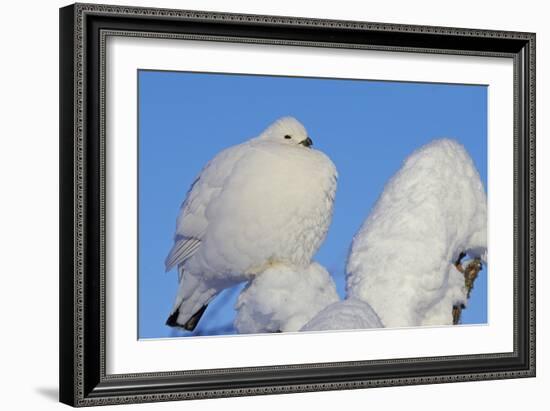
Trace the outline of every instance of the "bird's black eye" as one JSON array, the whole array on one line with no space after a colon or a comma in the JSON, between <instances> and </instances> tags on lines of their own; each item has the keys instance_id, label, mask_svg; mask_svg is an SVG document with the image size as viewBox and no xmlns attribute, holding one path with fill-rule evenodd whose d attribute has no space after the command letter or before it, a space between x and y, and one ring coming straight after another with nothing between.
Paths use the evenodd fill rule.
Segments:
<instances>
[{"instance_id":1,"label":"bird's black eye","mask_svg":"<svg viewBox=\"0 0 550 411\"><path fill-rule=\"evenodd\" d=\"M290 139L293 137L290 135L285 135L284 138L286 139Z\"/></svg>"}]
</instances>

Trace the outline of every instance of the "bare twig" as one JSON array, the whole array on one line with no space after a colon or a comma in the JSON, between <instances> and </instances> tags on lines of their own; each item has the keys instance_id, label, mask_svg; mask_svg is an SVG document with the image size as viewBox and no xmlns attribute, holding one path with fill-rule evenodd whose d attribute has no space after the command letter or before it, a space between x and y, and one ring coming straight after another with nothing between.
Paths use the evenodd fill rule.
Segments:
<instances>
[{"instance_id":1,"label":"bare twig","mask_svg":"<svg viewBox=\"0 0 550 411\"><path fill-rule=\"evenodd\" d=\"M465 287L467 294L468 299L474 286L474 283L478 275L482 268L481 259L478 257L472 260L464 267L462 263L462 259L467 255L463 252L461 252L456 262L455 261L455 266L459 272L461 272L464 276L464 281ZM464 304L457 304L452 307L453 325L459 324L462 310L466 308Z\"/></svg>"}]
</instances>

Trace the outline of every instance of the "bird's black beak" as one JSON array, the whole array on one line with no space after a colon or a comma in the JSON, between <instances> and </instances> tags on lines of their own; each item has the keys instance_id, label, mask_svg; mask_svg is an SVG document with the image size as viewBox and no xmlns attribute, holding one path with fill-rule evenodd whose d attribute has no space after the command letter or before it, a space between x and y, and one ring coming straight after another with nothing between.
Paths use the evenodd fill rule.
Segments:
<instances>
[{"instance_id":1,"label":"bird's black beak","mask_svg":"<svg viewBox=\"0 0 550 411\"><path fill-rule=\"evenodd\" d=\"M300 144L304 145L305 147L309 147L313 145L313 142L311 138L307 137L307 138L299 143Z\"/></svg>"}]
</instances>

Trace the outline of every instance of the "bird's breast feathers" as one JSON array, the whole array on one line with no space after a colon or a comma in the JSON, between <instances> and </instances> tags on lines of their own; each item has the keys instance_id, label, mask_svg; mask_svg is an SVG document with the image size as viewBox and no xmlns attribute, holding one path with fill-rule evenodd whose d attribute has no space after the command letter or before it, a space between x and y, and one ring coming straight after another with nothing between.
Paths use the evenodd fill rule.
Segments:
<instances>
[{"instance_id":1,"label":"bird's breast feathers","mask_svg":"<svg viewBox=\"0 0 550 411\"><path fill-rule=\"evenodd\" d=\"M203 233L201 247L189 262L189 270L221 271L225 270L248 272L254 267L262 266L268 261L286 261L296 264L307 264L325 237L332 215L332 209L336 188L337 173L334 165L327 156L319 151L304 147L295 147L263 142L254 141L234 147L238 152L224 158L214 158L201 174L188 195L187 204L182 210L183 216L178 223L179 228L195 228L191 222L199 221ZM180 235L190 235L180 231ZM191 208L197 211L196 216Z\"/></svg>"}]
</instances>

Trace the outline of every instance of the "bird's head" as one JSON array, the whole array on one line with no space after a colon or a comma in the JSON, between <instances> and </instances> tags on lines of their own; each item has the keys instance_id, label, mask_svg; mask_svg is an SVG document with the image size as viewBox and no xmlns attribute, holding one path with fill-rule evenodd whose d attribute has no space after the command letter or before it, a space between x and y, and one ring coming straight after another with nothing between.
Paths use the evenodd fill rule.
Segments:
<instances>
[{"instance_id":1,"label":"bird's head","mask_svg":"<svg viewBox=\"0 0 550 411\"><path fill-rule=\"evenodd\" d=\"M313 143L306 130L302 124L299 121L292 117L282 117L270 125L259 137L259 139L272 141L284 144L302 147L311 147Z\"/></svg>"}]
</instances>

